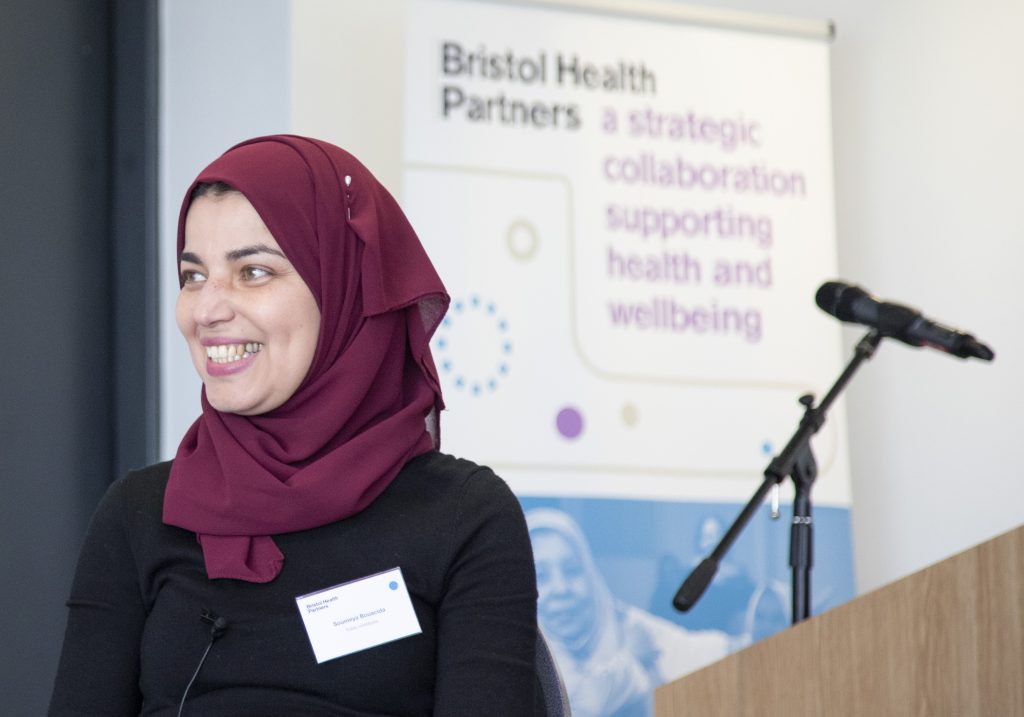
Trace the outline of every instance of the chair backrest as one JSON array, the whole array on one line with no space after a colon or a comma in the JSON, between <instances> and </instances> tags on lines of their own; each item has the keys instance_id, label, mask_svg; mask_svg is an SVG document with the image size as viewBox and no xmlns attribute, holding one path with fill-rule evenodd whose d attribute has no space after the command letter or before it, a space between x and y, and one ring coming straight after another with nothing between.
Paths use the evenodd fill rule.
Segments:
<instances>
[{"instance_id":1,"label":"chair backrest","mask_svg":"<svg viewBox=\"0 0 1024 717\"><path fill-rule=\"evenodd\" d=\"M547 717L571 717L571 710L566 689L552 654L542 633L538 629L535 654L535 665L543 696Z\"/></svg>"}]
</instances>

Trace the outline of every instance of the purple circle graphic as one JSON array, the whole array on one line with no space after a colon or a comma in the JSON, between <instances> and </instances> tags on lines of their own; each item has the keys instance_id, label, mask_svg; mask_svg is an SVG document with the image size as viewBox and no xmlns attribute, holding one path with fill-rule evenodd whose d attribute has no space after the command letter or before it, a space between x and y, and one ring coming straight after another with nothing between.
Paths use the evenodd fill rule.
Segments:
<instances>
[{"instance_id":1,"label":"purple circle graphic","mask_svg":"<svg viewBox=\"0 0 1024 717\"><path fill-rule=\"evenodd\" d=\"M574 408L568 407L563 409L557 414L556 421L556 426L561 435L569 439L575 439L580 435L583 429L583 418L580 412Z\"/></svg>"}]
</instances>

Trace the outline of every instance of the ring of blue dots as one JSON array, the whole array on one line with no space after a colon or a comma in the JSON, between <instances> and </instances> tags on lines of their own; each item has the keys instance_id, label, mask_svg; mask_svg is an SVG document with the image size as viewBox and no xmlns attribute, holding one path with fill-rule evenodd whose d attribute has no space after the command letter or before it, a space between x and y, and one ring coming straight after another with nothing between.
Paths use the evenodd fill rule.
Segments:
<instances>
[{"instance_id":1,"label":"ring of blue dots","mask_svg":"<svg viewBox=\"0 0 1024 717\"><path fill-rule=\"evenodd\" d=\"M477 295L453 301L434 338L433 345L438 358L441 373L449 378L450 382L456 389L476 396L495 391L503 378L509 374L510 368L509 362L513 349L507 320L500 314L494 302L484 300ZM492 325L495 333L491 336L482 336L481 340L497 340L500 358L495 366L462 366L457 356L458 347L453 347L450 336L452 328L460 321L471 318L484 319L484 325Z\"/></svg>"}]
</instances>

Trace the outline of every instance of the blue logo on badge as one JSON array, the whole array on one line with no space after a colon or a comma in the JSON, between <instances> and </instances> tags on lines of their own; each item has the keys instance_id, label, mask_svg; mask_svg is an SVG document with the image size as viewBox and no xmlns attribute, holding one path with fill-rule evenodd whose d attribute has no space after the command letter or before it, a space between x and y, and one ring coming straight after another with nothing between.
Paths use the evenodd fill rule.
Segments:
<instances>
[{"instance_id":1,"label":"blue logo on badge","mask_svg":"<svg viewBox=\"0 0 1024 717\"><path fill-rule=\"evenodd\" d=\"M398 583L395 581L391 581L389 584L389 588L394 591L398 589Z\"/></svg>"}]
</instances>

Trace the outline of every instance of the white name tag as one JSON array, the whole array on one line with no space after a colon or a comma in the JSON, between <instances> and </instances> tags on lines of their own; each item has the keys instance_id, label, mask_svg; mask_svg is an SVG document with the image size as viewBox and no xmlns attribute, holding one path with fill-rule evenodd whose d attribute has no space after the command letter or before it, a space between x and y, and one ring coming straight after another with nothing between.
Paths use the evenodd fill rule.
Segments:
<instances>
[{"instance_id":1,"label":"white name tag","mask_svg":"<svg viewBox=\"0 0 1024 717\"><path fill-rule=\"evenodd\" d=\"M390 570L295 598L318 664L323 662L422 632L413 608L400 568Z\"/></svg>"}]
</instances>

